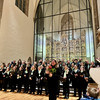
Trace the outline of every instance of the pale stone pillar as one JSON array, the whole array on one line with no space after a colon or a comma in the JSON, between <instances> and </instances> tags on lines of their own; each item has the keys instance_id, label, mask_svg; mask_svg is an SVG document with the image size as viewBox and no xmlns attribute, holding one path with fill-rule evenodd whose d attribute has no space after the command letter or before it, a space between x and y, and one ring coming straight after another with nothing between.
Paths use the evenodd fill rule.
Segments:
<instances>
[{"instance_id":1,"label":"pale stone pillar","mask_svg":"<svg viewBox=\"0 0 100 100\"><path fill-rule=\"evenodd\" d=\"M100 0L97 0L97 5L98 11L97 9L98 13L98 17L99 25L99 29L97 30L96 39L97 43L96 56L97 58L100 57L100 10L99 12L100 8Z\"/></svg>"},{"instance_id":2,"label":"pale stone pillar","mask_svg":"<svg viewBox=\"0 0 100 100\"><path fill-rule=\"evenodd\" d=\"M98 13L99 25L99 29L100 27L100 10L99 12L100 8L100 0L97 0L97 1Z\"/></svg>"}]
</instances>

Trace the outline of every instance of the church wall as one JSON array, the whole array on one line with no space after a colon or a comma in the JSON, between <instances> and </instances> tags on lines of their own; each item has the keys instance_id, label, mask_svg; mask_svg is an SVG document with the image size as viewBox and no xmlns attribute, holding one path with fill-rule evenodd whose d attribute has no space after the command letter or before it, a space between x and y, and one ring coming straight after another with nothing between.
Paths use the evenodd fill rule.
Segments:
<instances>
[{"instance_id":1,"label":"church wall","mask_svg":"<svg viewBox=\"0 0 100 100\"><path fill-rule=\"evenodd\" d=\"M37 7L38 4L40 0L29 0L29 12L28 17L17 7L15 5L15 0L4 0L3 11L1 23L0 32L0 64L1 62L5 62L6 63L11 61L12 60L18 60L20 58L23 60L27 60L29 56L30 57L33 58L33 54L34 42L34 20ZM100 46L99 49L96 49L96 57L99 56L100 58ZM98 3L98 6L100 10L100 3ZM99 20L100 18L100 11L99 13ZM100 25L100 19L99 21L99 27ZM99 0L97 1L100 2ZM89 0L91 1L93 0Z\"/></svg>"},{"instance_id":2,"label":"church wall","mask_svg":"<svg viewBox=\"0 0 100 100\"><path fill-rule=\"evenodd\" d=\"M13 60L18 60L19 58L23 60L27 60L29 56L30 57L33 58L33 45L34 27L33 16L35 15L36 3L39 1L37 0L29 0L29 8L28 17L16 6L15 5L15 0L4 0L3 10L1 23L0 32L0 65L3 62L7 63Z\"/></svg>"}]
</instances>

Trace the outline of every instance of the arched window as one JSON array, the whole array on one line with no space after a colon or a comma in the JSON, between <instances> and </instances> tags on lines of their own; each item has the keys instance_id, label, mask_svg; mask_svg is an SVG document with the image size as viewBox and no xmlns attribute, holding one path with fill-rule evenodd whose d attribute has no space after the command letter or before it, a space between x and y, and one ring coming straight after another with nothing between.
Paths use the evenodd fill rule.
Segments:
<instances>
[{"instance_id":1,"label":"arched window","mask_svg":"<svg viewBox=\"0 0 100 100\"><path fill-rule=\"evenodd\" d=\"M34 43L34 60L38 61L40 59L44 59L42 60L49 59L57 59L71 60L74 58L79 59L77 58L81 58L84 60L94 61L94 46L93 35L92 22L90 5L89 0L41 0L39 3L37 10L35 21L35 33L34 38L35 36ZM59 44L59 51L58 49L57 44ZM65 48L67 49L64 49Z\"/></svg>"},{"instance_id":2,"label":"arched window","mask_svg":"<svg viewBox=\"0 0 100 100\"><path fill-rule=\"evenodd\" d=\"M29 0L15 0L15 5L24 13L28 16L28 10L29 4Z\"/></svg>"}]
</instances>

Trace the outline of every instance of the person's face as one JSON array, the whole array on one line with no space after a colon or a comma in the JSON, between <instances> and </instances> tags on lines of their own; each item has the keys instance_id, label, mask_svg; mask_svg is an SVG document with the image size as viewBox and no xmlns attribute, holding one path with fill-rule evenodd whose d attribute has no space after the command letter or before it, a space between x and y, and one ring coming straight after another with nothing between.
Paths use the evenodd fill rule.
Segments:
<instances>
[{"instance_id":1,"label":"person's face","mask_svg":"<svg viewBox=\"0 0 100 100\"><path fill-rule=\"evenodd\" d=\"M24 60L23 62L22 60L22 64L25 64Z\"/></svg>"},{"instance_id":2,"label":"person's face","mask_svg":"<svg viewBox=\"0 0 100 100\"><path fill-rule=\"evenodd\" d=\"M47 65L46 70L48 70L48 66Z\"/></svg>"},{"instance_id":3,"label":"person's face","mask_svg":"<svg viewBox=\"0 0 100 100\"><path fill-rule=\"evenodd\" d=\"M41 64L45 65L45 62L44 62Z\"/></svg>"},{"instance_id":4,"label":"person's face","mask_svg":"<svg viewBox=\"0 0 100 100\"><path fill-rule=\"evenodd\" d=\"M65 70L69 69L68 68L67 64L65 67Z\"/></svg>"},{"instance_id":5,"label":"person's face","mask_svg":"<svg viewBox=\"0 0 100 100\"><path fill-rule=\"evenodd\" d=\"M82 66L81 65L80 70L84 70L84 67Z\"/></svg>"},{"instance_id":6,"label":"person's face","mask_svg":"<svg viewBox=\"0 0 100 100\"><path fill-rule=\"evenodd\" d=\"M25 69L28 70L27 66Z\"/></svg>"},{"instance_id":7,"label":"person's face","mask_svg":"<svg viewBox=\"0 0 100 100\"><path fill-rule=\"evenodd\" d=\"M70 61L67 61L67 63L70 63Z\"/></svg>"},{"instance_id":8,"label":"person's face","mask_svg":"<svg viewBox=\"0 0 100 100\"><path fill-rule=\"evenodd\" d=\"M57 63L53 60L51 64L53 66L57 65L55 64Z\"/></svg>"},{"instance_id":9,"label":"person's face","mask_svg":"<svg viewBox=\"0 0 100 100\"><path fill-rule=\"evenodd\" d=\"M13 70L15 70L15 67L13 67Z\"/></svg>"},{"instance_id":10,"label":"person's face","mask_svg":"<svg viewBox=\"0 0 100 100\"><path fill-rule=\"evenodd\" d=\"M11 65L11 68L13 68L13 65Z\"/></svg>"},{"instance_id":11,"label":"person's face","mask_svg":"<svg viewBox=\"0 0 100 100\"><path fill-rule=\"evenodd\" d=\"M41 67L39 65L38 70L41 70Z\"/></svg>"},{"instance_id":12,"label":"person's face","mask_svg":"<svg viewBox=\"0 0 100 100\"><path fill-rule=\"evenodd\" d=\"M72 59L72 62L74 62L74 59Z\"/></svg>"},{"instance_id":13,"label":"person's face","mask_svg":"<svg viewBox=\"0 0 100 100\"><path fill-rule=\"evenodd\" d=\"M65 63L63 63L63 66L65 66Z\"/></svg>"},{"instance_id":14,"label":"person's face","mask_svg":"<svg viewBox=\"0 0 100 100\"><path fill-rule=\"evenodd\" d=\"M94 62L91 62L91 65L94 65Z\"/></svg>"},{"instance_id":15,"label":"person's face","mask_svg":"<svg viewBox=\"0 0 100 100\"><path fill-rule=\"evenodd\" d=\"M13 62L15 63L17 61L14 60Z\"/></svg>"},{"instance_id":16,"label":"person's face","mask_svg":"<svg viewBox=\"0 0 100 100\"><path fill-rule=\"evenodd\" d=\"M72 67L74 67L74 63L72 63Z\"/></svg>"},{"instance_id":17,"label":"person's face","mask_svg":"<svg viewBox=\"0 0 100 100\"><path fill-rule=\"evenodd\" d=\"M22 67L20 67L19 69L21 72L22 68Z\"/></svg>"},{"instance_id":18,"label":"person's face","mask_svg":"<svg viewBox=\"0 0 100 100\"><path fill-rule=\"evenodd\" d=\"M82 66L85 64L81 63L81 67Z\"/></svg>"},{"instance_id":19,"label":"person's face","mask_svg":"<svg viewBox=\"0 0 100 100\"><path fill-rule=\"evenodd\" d=\"M88 60L87 62L86 60L86 64L89 64Z\"/></svg>"},{"instance_id":20,"label":"person's face","mask_svg":"<svg viewBox=\"0 0 100 100\"><path fill-rule=\"evenodd\" d=\"M40 59L39 62L40 63L43 61Z\"/></svg>"},{"instance_id":21,"label":"person's face","mask_svg":"<svg viewBox=\"0 0 100 100\"><path fill-rule=\"evenodd\" d=\"M62 63L60 60L60 65Z\"/></svg>"},{"instance_id":22,"label":"person's face","mask_svg":"<svg viewBox=\"0 0 100 100\"><path fill-rule=\"evenodd\" d=\"M76 70L77 68L76 64L75 66L74 66Z\"/></svg>"},{"instance_id":23,"label":"person's face","mask_svg":"<svg viewBox=\"0 0 100 100\"><path fill-rule=\"evenodd\" d=\"M7 68L7 71L9 71L9 68Z\"/></svg>"},{"instance_id":24,"label":"person's face","mask_svg":"<svg viewBox=\"0 0 100 100\"><path fill-rule=\"evenodd\" d=\"M36 67L32 66L32 70L36 69L34 68Z\"/></svg>"},{"instance_id":25,"label":"person's face","mask_svg":"<svg viewBox=\"0 0 100 100\"><path fill-rule=\"evenodd\" d=\"M35 66L37 63L38 62L34 62Z\"/></svg>"},{"instance_id":26,"label":"person's face","mask_svg":"<svg viewBox=\"0 0 100 100\"><path fill-rule=\"evenodd\" d=\"M4 68L2 64L1 67L2 68Z\"/></svg>"},{"instance_id":27,"label":"person's face","mask_svg":"<svg viewBox=\"0 0 100 100\"><path fill-rule=\"evenodd\" d=\"M17 68L17 65L14 67Z\"/></svg>"},{"instance_id":28,"label":"person's face","mask_svg":"<svg viewBox=\"0 0 100 100\"><path fill-rule=\"evenodd\" d=\"M80 61L82 61L81 57L79 60Z\"/></svg>"}]
</instances>

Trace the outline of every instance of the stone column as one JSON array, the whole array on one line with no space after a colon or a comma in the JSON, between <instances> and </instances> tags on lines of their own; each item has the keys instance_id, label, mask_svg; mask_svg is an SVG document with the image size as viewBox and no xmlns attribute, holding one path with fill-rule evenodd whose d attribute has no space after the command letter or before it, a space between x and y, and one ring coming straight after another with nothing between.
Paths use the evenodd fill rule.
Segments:
<instances>
[{"instance_id":1,"label":"stone column","mask_svg":"<svg viewBox=\"0 0 100 100\"><path fill-rule=\"evenodd\" d=\"M98 13L97 11L98 15L98 23L99 23L97 32L96 33L96 42L97 46L96 53L96 58L100 57L100 10L99 12L100 8L100 0L97 0L97 9Z\"/></svg>"}]
</instances>

